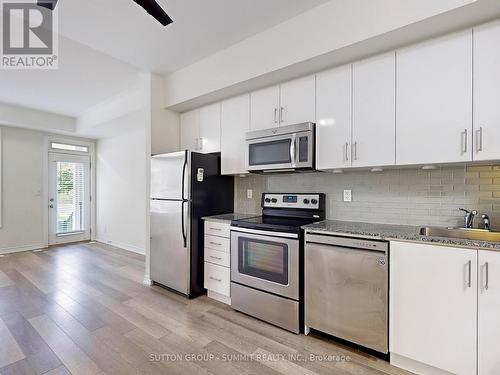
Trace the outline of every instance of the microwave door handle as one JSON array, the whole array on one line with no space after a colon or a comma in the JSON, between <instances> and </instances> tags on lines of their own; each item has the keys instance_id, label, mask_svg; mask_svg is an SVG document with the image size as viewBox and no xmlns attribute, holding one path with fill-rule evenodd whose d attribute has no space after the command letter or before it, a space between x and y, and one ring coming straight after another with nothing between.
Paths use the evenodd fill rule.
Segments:
<instances>
[{"instance_id":1,"label":"microwave door handle","mask_svg":"<svg viewBox=\"0 0 500 375\"><path fill-rule=\"evenodd\" d=\"M290 157L293 165L297 164L296 163L296 135L294 134L291 139L290 150Z\"/></svg>"}]
</instances>

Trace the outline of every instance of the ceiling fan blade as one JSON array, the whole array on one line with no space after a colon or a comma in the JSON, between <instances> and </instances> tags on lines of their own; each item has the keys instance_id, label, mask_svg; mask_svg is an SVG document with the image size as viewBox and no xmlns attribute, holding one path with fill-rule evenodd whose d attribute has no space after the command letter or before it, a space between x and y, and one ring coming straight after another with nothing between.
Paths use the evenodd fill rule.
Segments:
<instances>
[{"instance_id":1,"label":"ceiling fan blade","mask_svg":"<svg viewBox=\"0 0 500 375\"><path fill-rule=\"evenodd\" d=\"M48 8L46 9L54 10L54 9L57 4L57 1L59 0L37 0L37 5L43 7Z\"/></svg>"},{"instance_id":2,"label":"ceiling fan blade","mask_svg":"<svg viewBox=\"0 0 500 375\"><path fill-rule=\"evenodd\" d=\"M173 22L173 21L158 3L154 0L133 0L143 8L153 17L164 26L166 26Z\"/></svg>"}]
</instances>

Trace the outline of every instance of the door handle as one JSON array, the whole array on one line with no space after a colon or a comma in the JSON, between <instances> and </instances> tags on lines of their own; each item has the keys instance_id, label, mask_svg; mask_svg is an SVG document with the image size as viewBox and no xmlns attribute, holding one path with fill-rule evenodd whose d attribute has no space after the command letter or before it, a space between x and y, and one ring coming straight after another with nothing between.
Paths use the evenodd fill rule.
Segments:
<instances>
[{"instance_id":1,"label":"door handle","mask_svg":"<svg viewBox=\"0 0 500 375\"><path fill-rule=\"evenodd\" d=\"M354 144L354 160L357 160L357 140Z\"/></svg>"},{"instance_id":2,"label":"door handle","mask_svg":"<svg viewBox=\"0 0 500 375\"><path fill-rule=\"evenodd\" d=\"M468 280L467 284L468 288L471 288L472 286L472 262L470 259L467 264L468 270Z\"/></svg>"},{"instance_id":3,"label":"door handle","mask_svg":"<svg viewBox=\"0 0 500 375\"><path fill-rule=\"evenodd\" d=\"M184 248L187 248L187 238L186 227L184 219L184 204L188 202L186 201L182 201L181 206L181 224L183 240Z\"/></svg>"},{"instance_id":4,"label":"door handle","mask_svg":"<svg viewBox=\"0 0 500 375\"><path fill-rule=\"evenodd\" d=\"M218 282L222 282L222 279L220 279L213 277L209 277L210 279Z\"/></svg>"},{"instance_id":5,"label":"door handle","mask_svg":"<svg viewBox=\"0 0 500 375\"><path fill-rule=\"evenodd\" d=\"M222 259L221 257L217 257L210 255L209 257L213 259L219 260L223 260Z\"/></svg>"},{"instance_id":6,"label":"door handle","mask_svg":"<svg viewBox=\"0 0 500 375\"><path fill-rule=\"evenodd\" d=\"M467 153L468 147L468 130L466 129L461 133L462 137L462 154L463 154Z\"/></svg>"},{"instance_id":7,"label":"door handle","mask_svg":"<svg viewBox=\"0 0 500 375\"><path fill-rule=\"evenodd\" d=\"M487 261L485 264L485 290L488 290L489 288L489 264Z\"/></svg>"},{"instance_id":8,"label":"door handle","mask_svg":"<svg viewBox=\"0 0 500 375\"><path fill-rule=\"evenodd\" d=\"M345 144L345 161L349 161L349 157L348 152L349 145L347 141Z\"/></svg>"},{"instance_id":9,"label":"door handle","mask_svg":"<svg viewBox=\"0 0 500 375\"><path fill-rule=\"evenodd\" d=\"M274 108L274 123L278 123L278 119L277 116L278 118L277 111L278 113L278 108Z\"/></svg>"},{"instance_id":10,"label":"door handle","mask_svg":"<svg viewBox=\"0 0 500 375\"><path fill-rule=\"evenodd\" d=\"M283 119L284 111L284 107L280 107L280 123L285 121Z\"/></svg>"},{"instance_id":11,"label":"door handle","mask_svg":"<svg viewBox=\"0 0 500 375\"><path fill-rule=\"evenodd\" d=\"M483 151L483 129L481 126L476 132L476 152L480 152Z\"/></svg>"}]
</instances>

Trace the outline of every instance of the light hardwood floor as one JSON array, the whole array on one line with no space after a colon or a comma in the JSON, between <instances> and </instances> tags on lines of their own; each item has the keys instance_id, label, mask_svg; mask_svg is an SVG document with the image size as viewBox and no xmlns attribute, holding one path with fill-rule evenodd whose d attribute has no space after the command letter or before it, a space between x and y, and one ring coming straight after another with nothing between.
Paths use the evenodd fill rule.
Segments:
<instances>
[{"instance_id":1,"label":"light hardwood floor","mask_svg":"<svg viewBox=\"0 0 500 375\"><path fill-rule=\"evenodd\" d=\"M89 243L55 247L41 251L19 253L0 257L0 374L121 374L252 374L259 375L328 374L341 375L408 374L383 361L316 336L295 335L234 311L229 307L204 297L189 300L160 288L145 286L143 282L145 257L101 244Z\"/></svg>"}]
</instances>

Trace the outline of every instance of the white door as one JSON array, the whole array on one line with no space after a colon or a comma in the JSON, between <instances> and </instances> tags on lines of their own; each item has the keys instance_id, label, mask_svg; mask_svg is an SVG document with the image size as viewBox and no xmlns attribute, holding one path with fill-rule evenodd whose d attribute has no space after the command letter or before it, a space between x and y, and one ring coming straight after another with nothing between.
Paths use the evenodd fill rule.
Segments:
<instances>
[{"instance_id":1,"label":"white door","mask_svg":"<svg viewBox=\"0 0 500 375\"><path fill-rule=\"evenodd\" d=\"M498 374L500 367L500 348L498 344L498 340L500 336L500 325L498 321L500 314L500 253L492 251L479 251L479 296L478 300L479 304L478 309L478 375L493 375Z\"/></svg>"},{"instance_id":2,"label":"white door","mask_svg":"<svg viewBox=\"0 0 500 375\"><path fill-rule=\"evenodd\" d=\"M477 250L399 242L391 242L390 253L390 352L455 374L468 375L476 373L477 295Z\"/></svg>"},{"instance_id":3,"label":"white door","mask_svg":"<svg viewBox=\"0 0 500 375\"><path fill-rule=\"evenodd\" d=\"M316 84L314 75L283 83L280 86L280 111L279 115L280 119L280 126L290 125L307 122L314 122L315 116L315 88Z\"/></svg>"},{"instance_id":4,"label":"white door","mask_svg":"<svg viewBox=\"0 0 500 375\"><path fill-rule=\"evenodd\" d=\"M220 139L221 103L216 103L211 105L200 108L199 113L199 134L200 140L199 145L201 153L207 153L220 152Z\"/></svg>"},{"instance_id":5,"label":"white door","mask_svg":"<svg viewBox=\"0 0 500 375\"><path fill-rule=\"evenodd\" d=\"M197 109L192 111L186 112L181 114L180 119L180 136L181 134L180 141L181 150L199 151L200 147L200 143L199 139L200 135L200 111Z\"/></svg>"},{"instance_id":6,"label":"white door","mask_svg":"<svg viewBox=\"0 0 500 375\"><path fill-rule=\"evenodd\" d=\"M250 95L245 95L227 100L222 103L221 112L221 173L231 175L248 173L246 169L246 148L245 133L249 131L250 123Z\"/></svg>"},{"instance_id":7,"label":"white door","mask_svg":"<svg viewBox=\"0 0 500 375\"><path fill-rule=\"evenodd\" d=\"M392 52L353 64L353 94L352 167L369 167L395 165L395 139L396 135L395 120L395 53Z\"/></svg>"},{"instance_id":8,"label":"white door","mask_svg":"<svg viewBox=\"0 0 500 375\"><path fill-rule=\"evenodd\" d=\"M90 182L90 160L89 156L85 156L54 153L49 153L49 244L56 244L88 240L90 240L90 231L91 227L90 216L91 211Z\"/></svg>"},{"instance_id":9,"label":"white door","mask_svg":"<svg viewBox=\"0 0 500 375\"><path fill-rule=\"evenodd\" d=\"M250 117L250 128L252 131L272 128L279 126L279 100L280 90L279 86L274 86L253 92L250 95L251 108Z\"/></svg>"},{"instance_id":10,"label":"white door","mask_svg":"<svg viewBox=\"0 0 500 375\"><path fill-rule=\"evenodd\" d=\"M405 48L397 51L397 80L396 121L397 125L396 152L397 164L401 165L455 162L463 162L472 160L472 31L468 30Z\"/></svg>"},{"instance_id":11,"label":"white door","mask_svg":"<svg viewBox=\"0 0 500 375\"><path fill-rule=\"evenodd\" d=\"M500 148L498 145L500 138L500 48L500 21L495 23L484 25L474 29L474 136L474 151L473 156L474 160L491 160L500 159Z\"/></svg>"},{"instance_id":12,"label":"white door","mask_svg":"<svg viewBox=\"0 0 500 375\"><path fill-rule=\"evenodd\" d=\"M317 169L331 169L351 167L351 108L352 98L351 94L352 82L352 74L351 65L347 65L342 67L317 74L316 103L316 163Z\"/></svg>"}]
</instances>

